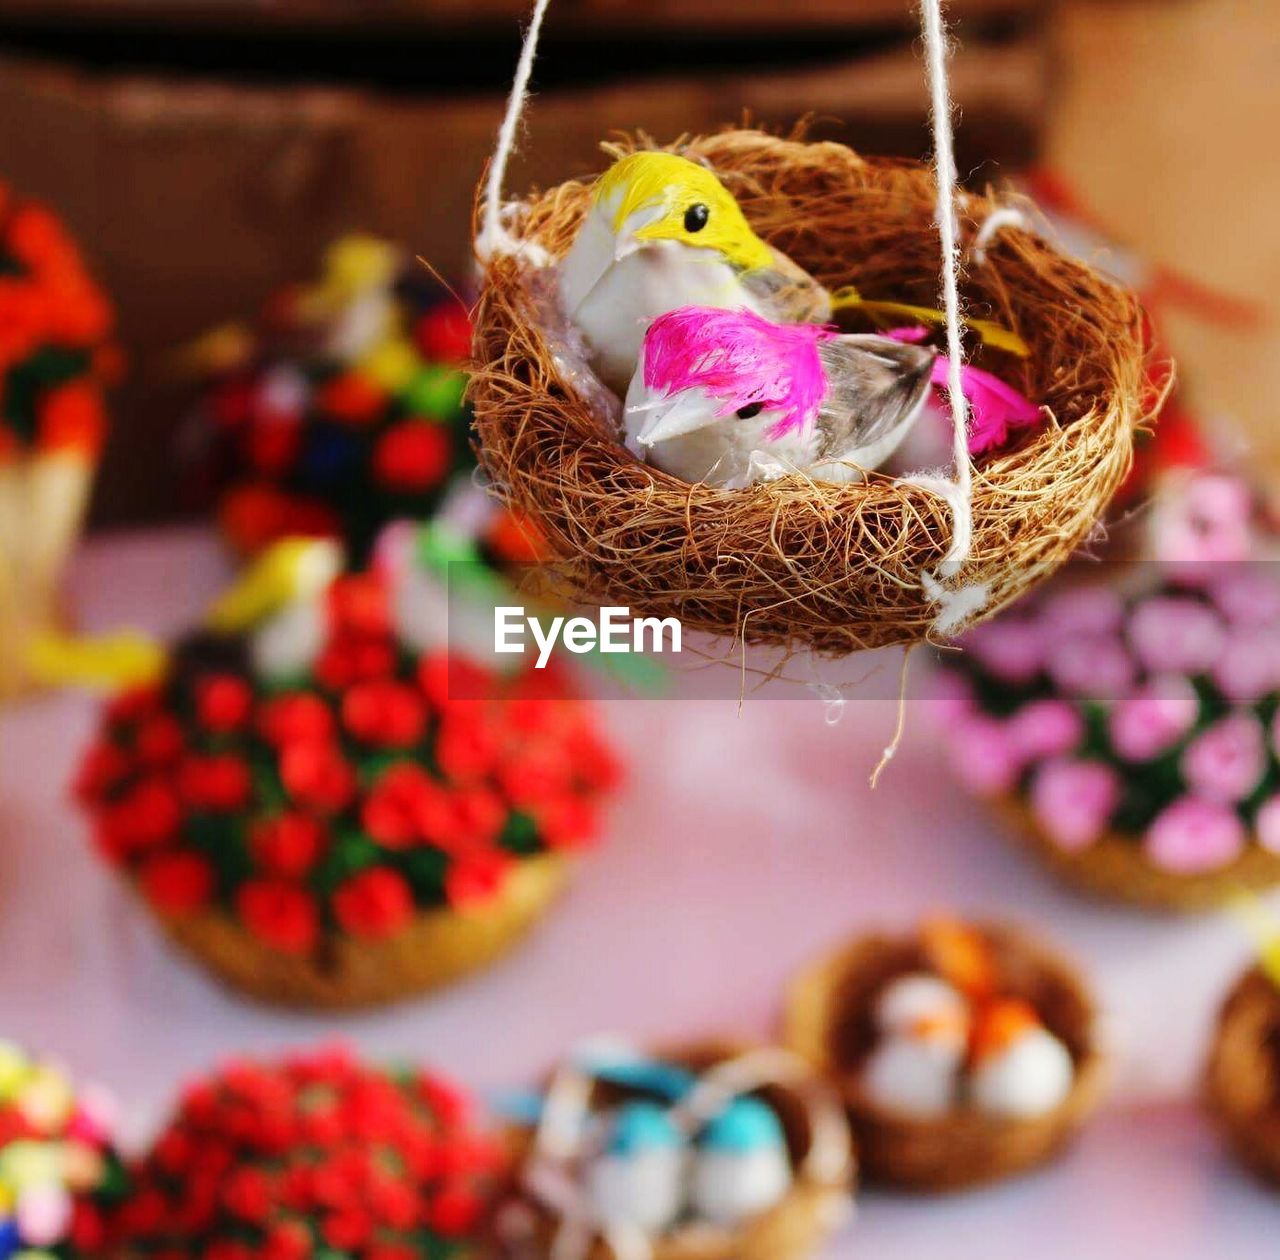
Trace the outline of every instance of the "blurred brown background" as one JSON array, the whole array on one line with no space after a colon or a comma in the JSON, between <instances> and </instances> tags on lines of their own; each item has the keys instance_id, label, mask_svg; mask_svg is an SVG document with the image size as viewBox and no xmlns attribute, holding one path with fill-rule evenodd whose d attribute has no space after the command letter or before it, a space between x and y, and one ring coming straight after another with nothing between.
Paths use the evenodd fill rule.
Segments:
<instances>
[{"instance_id":1,"label":"blurred brown background","mask_svg":"<svg viewBox=\"0 0 1280 1260\"><path fill-rule=\"evenodd\" d=\"M66 214L116 297L132 365L97 497L98 522L151 520L185 508L173 473L174 432L190 393L168 368L171 347L221 320L250 316L276 284L310 275L325 244L351 228L387 233L405 241L447 274L466 277L472 191L490 147L515 59L528 0L0 0L0 176ZM1259 0L951 0L960 46L954 68L963 167L972 180L998 180L1043 153L1067 172L1112 226L1205 279L1269 301L1280 275L1265 223L1280 173L1274 140L1258 140L1279 101L1280 4ZM871 152L926 153L925 98L913 3L899 0L553 0L523 152L510 177L513 190L593 169L598 141L614 128L641 127L664 139L741 118L779 126L812 113L817 131ZM1261 342L1218 334L1209 348L1194 325L1184 336L1211 404L1251 422L1274 461L1280 459L1262 383L1280 384L1280 358Z\"/></svg>"}]
</instances>

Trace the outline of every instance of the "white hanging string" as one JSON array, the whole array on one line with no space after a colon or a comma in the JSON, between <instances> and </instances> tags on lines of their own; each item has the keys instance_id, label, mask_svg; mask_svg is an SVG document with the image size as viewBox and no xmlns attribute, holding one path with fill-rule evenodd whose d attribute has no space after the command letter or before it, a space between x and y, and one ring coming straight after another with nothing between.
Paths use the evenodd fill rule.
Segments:
<instances>
[{"instance_id":1,"label":"white hanging string","mask_svg":"<svg viewBox=\"0 0 1280 1260\"><path fill-rule=\"evenodd\" d=\"M967 557L971 543L971 513L972 473L968 447L968 405L962 389L963 346L959 296L960 257L956 205L958 183L954 151L953 110L947 71L947 35L941 0L922 0L921 7L924 28L930 96L937 195L937 218L941 241L942 265L942 291L948 361L948 392L953 428L954 493L945 494L953 515L953 542L939 570L943 576L953 576Z\"/></svg>"},{"instance_id":2,"label":"white hanging string","mask_svg":"<svg viewBox=\"0 0 1280 1260\"><path fill-rule=\"evenodd\" d=\"M518 254L528 252L525 244L510 234L503 223L501 198L507 169L516 145L519 124L528 99L530 81L543 22L551 0L535 0L532 16L525 36L505 114L499 130L496 149L488 172L482 228L475 243L477 255L483 262L498 254Z\"/></svg>"}]
</instances>

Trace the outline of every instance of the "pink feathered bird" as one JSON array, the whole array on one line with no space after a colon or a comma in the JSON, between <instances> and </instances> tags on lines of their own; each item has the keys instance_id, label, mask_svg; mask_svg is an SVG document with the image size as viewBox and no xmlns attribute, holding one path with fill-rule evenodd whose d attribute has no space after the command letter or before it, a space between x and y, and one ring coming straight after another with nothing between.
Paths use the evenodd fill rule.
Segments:
<instances>
[{"instance_id":1,"label":"pink feathered bird","mask_svg":"<svg viewBox=\"0 0 1280 1260\"><path fill-rule=\"evenodd\" d=\"M650 326L626 400L624 423L627 446L638 456L687 482L737 488L795 473L830 483L852 483L887 461L918 419L944 364L932 349L914 344L915 336L842 335L819 325L773 323L751 311L688 307L659 316ZM1004 432L1008 423L1026 423L1026 409L1037 410L988 374L966 367L965 387L974 404L974 436L989 441L994 429Z\"/></svg>"}]
</instances>

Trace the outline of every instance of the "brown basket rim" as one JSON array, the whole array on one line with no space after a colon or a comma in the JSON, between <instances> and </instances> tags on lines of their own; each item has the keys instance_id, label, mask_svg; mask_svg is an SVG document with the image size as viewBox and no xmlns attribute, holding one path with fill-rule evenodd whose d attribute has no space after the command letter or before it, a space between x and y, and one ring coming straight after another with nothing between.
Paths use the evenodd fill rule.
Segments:
<instances>
[{"instance_id":1,"label":"brown basket rim","mask_svg":"<svg viewBox=\"0 0 1280 1260\"><path fill-rule=\"evenodd\" d=\"M687 485L638 461L604 430L587 402L562 380L535 315L527 264L510 255L489 260L477 317L469 397L474 405L477 454L498 495L539 523L555 556L548 567L562 588L589 603L623 604L649 615L679 615L687 628L831 654L932 637L937 610L921 589L920 572L935 569L951 542L951 518L944 501L922 488L878 475L848 487L820 485L794 477L736 492ZM1133 430L1146 418L1141 310L1132 295L1030 232L1011 226L988 247L986 265L963 285L974 310L1013 325L1033 349L1027 365L989 363L1050 408L1053 417L1032 437L1002 450L974 470L974 547L957 581L990 585L983 617L992 615L1058 566L1084 539L1130 467ZM666 146L708 163L729 183L759 233L830 286L855 281L866 295L931 302L938 257L932 175L921 162L861 157L845 147L739 129ZM586 205L590 183L570 181L516 203L514 222L523 238L558 258L567 247ZM962 241L967 249L998 202L990 195L966 194L962 203ZM647 145L644 137L629 137L611 150L616 153ZM816 205L829 217L820 232L808 226Z\"/></svg>"},{"instance_id":2,"label":"brown basket rim","mask_svg":"<svg viewBox=\"0 0 1280 1260\"><path fill-rule=\"evenodd\" d=\"M1239 977L1222 1003L1204 1071L1203 1103L1238 1159L1253 1172L1275 1184L1280 1184L1280 1071L1273 1067L1269 1075L1262 1059L1268 1051L1258 1038L1280 1025L1280 990L1256 962Z\"/></svg>"},{"instance_id":3,"label":"brown basket rim","mask_svg":"<svg viewBox=\"0 0 1280 1260\"><path fill-rule=\"evenodd\" d=\"M1261 892L1280 883L1280 855L1264 849L1253 835L1243 853L1226 867L1188 875L1164 870L1145 857L1141 836L1110 830L1084 849L1074 852L1064 850L1045 835L1024 799L1016 794L991 799L990 803L1014 843L1031 854L1057 877L1093 895L1155 911L1195 913L1219 908L1243 890Z\"/></svg>"}]
</instances>

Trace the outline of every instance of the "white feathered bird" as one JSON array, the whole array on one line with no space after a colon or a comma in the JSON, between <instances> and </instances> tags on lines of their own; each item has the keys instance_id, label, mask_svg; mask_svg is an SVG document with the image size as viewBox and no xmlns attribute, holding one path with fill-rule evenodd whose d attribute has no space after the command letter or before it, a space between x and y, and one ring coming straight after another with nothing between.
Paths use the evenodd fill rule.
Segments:
<instances>
[{"instance_id":1,"label":"white feathered bird","mask_svg":"<svg viewBox=\"0 0 1280 1260\"><path fill-rule=\"evenodd\" d=\"M626 400L624 422L626 446L641 458L686 481L733 489L796 472L834 484L856 481L891 455L920 415L930 392L933 350L875 335L843 336L816 324L776 324L749 310L690 307L660 315L650 326Z\"/></svg>"}]
</instances>

